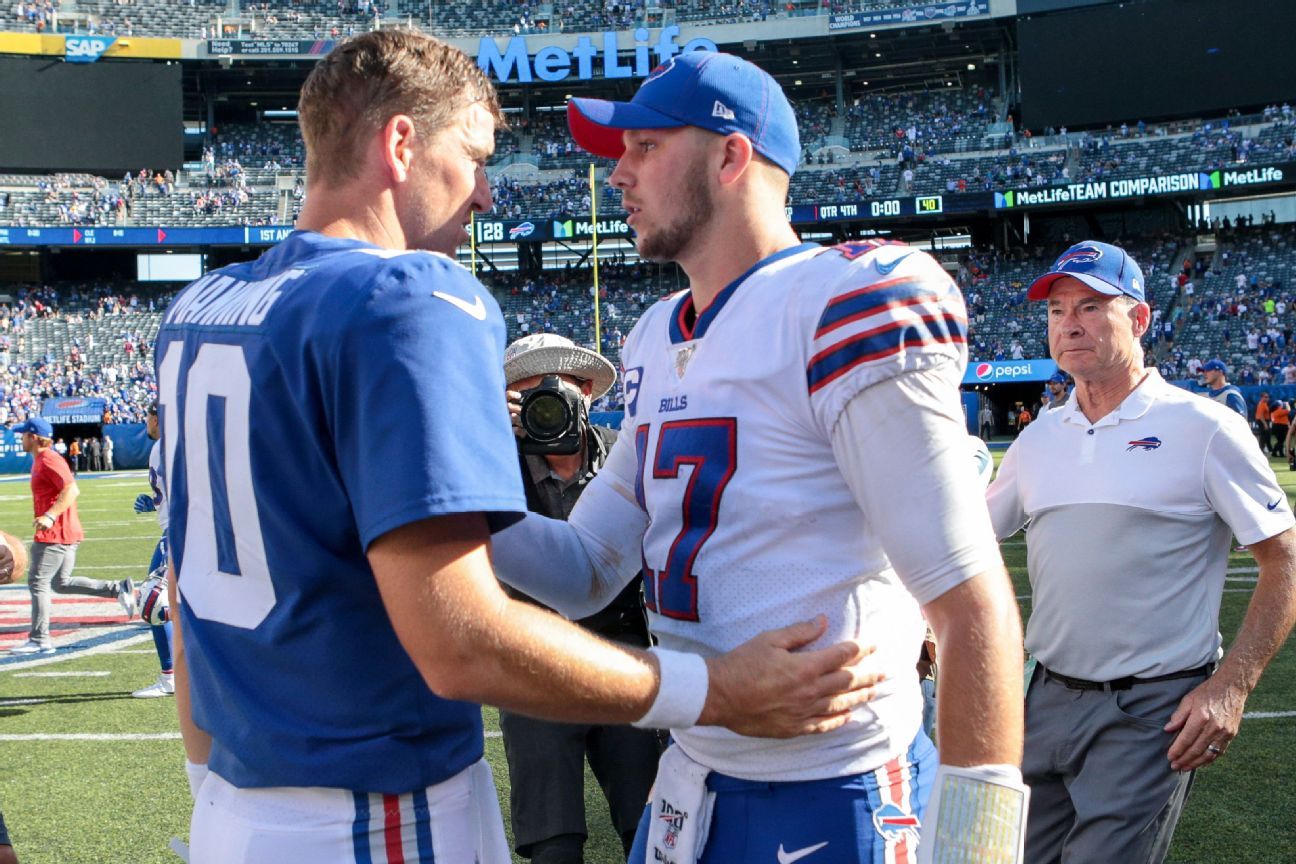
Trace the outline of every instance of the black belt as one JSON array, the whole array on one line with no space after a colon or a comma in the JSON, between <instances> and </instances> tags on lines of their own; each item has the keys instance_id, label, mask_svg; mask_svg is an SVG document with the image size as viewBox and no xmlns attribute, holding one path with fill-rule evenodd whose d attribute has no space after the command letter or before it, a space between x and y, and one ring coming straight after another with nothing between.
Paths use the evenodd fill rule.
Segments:
<instances>
[{"instance_id":1,"label":"black belt","mask_svg":"<svg viewBox=\"0 0 1296 864\"><path fill-rule=\"evenodd\" d=\"M1187 678L1208 676L1214 672L1216 665L1212 662L1195 668L1157 676L1143 677L1129 676L1104 682L1075 678L1057 673L1041 666L1044 675L1071 689L1082 690L1120 691L1127 690L1138 684L1152 683Z\"/></svg>"}]
</instances>

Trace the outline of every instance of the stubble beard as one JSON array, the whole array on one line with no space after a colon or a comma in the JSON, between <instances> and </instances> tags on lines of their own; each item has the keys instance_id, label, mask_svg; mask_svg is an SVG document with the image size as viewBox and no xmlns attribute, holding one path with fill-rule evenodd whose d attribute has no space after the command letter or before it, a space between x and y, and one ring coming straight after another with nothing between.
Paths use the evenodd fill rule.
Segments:
<instances>
[{"instance_id":1,"label":"stubble beard","mask_svg":"<svg viewBox=\"0 0 1296 864\"><path fill-rule=\"evenodd\" d=\"M675 220L654 233L640 237L636 242L640 256L648 260L664 262L678 261L690 244L698 239L701 230L711 219L714 213L714 198L706 180L705 168L701 159L696 159L687 169L676 187L678 194L669 196L665 202L668 217L674 214ZM688 201L682 200L687 195Z\"/></svg>"}]
</instances>

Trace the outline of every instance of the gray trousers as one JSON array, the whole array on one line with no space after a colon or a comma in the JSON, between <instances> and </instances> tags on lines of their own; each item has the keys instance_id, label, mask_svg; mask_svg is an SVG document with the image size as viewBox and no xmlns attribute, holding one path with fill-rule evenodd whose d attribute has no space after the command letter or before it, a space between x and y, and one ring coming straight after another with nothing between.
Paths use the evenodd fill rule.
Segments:
<instances>
[{"instance_id":1,"label":"gray trousers","mask_svg":"<svg viewBox=\"0 0 1296 864\"><path fill-rule=\"evenodd\" d=\"M31 625L30 639L41 645L48 645L50 641L49 629L50 615L50 592L116 598L120 591L119 583L110 581L89 579L72 575L77 549L77 544L51 544L32 542L28 583L31 596Z\"/></svg>"},{"instance_id":2,"label":"gray trousers","mask_svg":"<svg viewBox=\"0 0 1296 864\"><path fill-rule=\"evenodd\" d=\"M1185 694L1204 681L1205 676L1141 684L1124 691L1074 690L1044 676L1042 666L1037 666L1027 694L1023 777L1031 789L1025 860L1031 864L1111 864L1158 864L1165 859L1192 782L1193 773L1171 771L1167 752L1175 736L1162 730Z\"/></svg>"}]
</instances>

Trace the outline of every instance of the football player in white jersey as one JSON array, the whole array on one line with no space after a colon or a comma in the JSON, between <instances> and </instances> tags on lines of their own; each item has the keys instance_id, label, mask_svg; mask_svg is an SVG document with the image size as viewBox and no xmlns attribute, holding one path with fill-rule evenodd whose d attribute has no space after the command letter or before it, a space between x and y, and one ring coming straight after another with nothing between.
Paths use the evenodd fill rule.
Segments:
<instances>
[{"instance_id":1,"label":"football player in white jersey","mask_svg":"<svg viewBox=\"0 0 1296 864\"><path fill-rule=\"evenodd\" d=\"M960 291L932 257L899 244L850 243L830 248L800 242L785 217L784 202L801 151L793 112L776 81L752 64L730 55L692 51L655 70L630 103L572 99L568 120L578 145L619 162L608 182L619 189L642 256L679 262L692 287L649 308L623 345L625 420L619 441L566 524L530 516L495 537L495 562L501 578L573 618L590 613L642 568L652 628L663 648L707 654L722 652L769 625L824 612L831 622L826 639L867 637L887 680L846 726L823 736L769 742L718 729L675 727L631 861L908 862L918 860L1016 861L1027 792L1021 781L1022 708L1020 619L968 452L958 389L966 363L966 313ZM939 762L921 726L922 700L914 669L926 615L940 645Z\"/></svg>"},{"instance_id":2,"label":"football player in white jersey","mask_svg":"<svg viewBox=\"0 0 1296 864\"><path fill-rule=\"evenodd\" d=\"M134 503L134 512L139 513L156 512L162 534L151 557L147 578L140 586L137 604L140 616L150 627L161 668L157 679L154 683L131 693L134 698L154 698L175 695L172 644L172 629L169 617L169 597L167 583L167 565L166 534L168 519L163 479L162 451L158 440L160 436L157 404L149 407L146 422L146 434L155 442L149 455L149 481L152 492L139 494Z\"/></svg>"}]
</instances>

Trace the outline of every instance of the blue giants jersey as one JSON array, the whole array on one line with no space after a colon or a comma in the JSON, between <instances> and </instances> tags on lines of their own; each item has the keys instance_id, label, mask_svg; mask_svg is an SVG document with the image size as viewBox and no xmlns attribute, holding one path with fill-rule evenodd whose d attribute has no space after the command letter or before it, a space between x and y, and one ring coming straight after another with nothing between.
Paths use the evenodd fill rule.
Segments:
<instances>
[{"instance_id":1,"label":"blue giants jersey","mask_svg":"<svg viewBox=\"0 0 1296 864\"><path fill-rule=\"evenodd\" d=\"M482 757L480 706L441 699L431 692L396 638L365 557L370 542L393 529L435 515L482 511L498 529L526 510L503 392L503 322L497 304L466 270L442 255L382 250L361 242L296 231L255 262L222 268L189 285L170 305L158 336L156 355L171 549L180 593L195 722L214 737L210 768L238 787L321 786L397 794L443 781Z\"/></svg>"}]
</instances>

